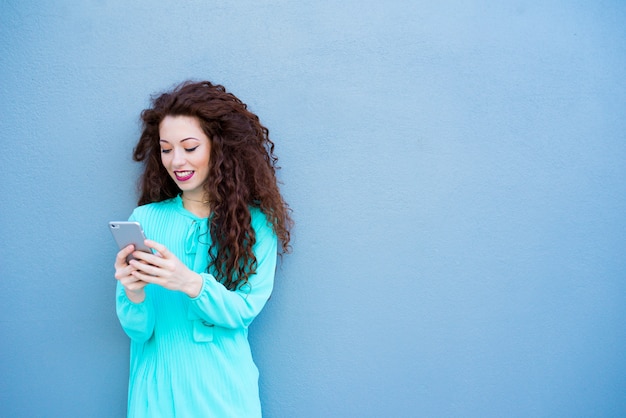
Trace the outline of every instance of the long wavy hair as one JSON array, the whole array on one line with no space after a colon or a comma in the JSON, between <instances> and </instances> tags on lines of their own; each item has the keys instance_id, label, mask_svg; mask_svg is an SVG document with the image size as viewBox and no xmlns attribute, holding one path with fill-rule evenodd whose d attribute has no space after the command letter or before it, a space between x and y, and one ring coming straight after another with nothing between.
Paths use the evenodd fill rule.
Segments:
<instances>
[{"instance_id":1,"label":"long wavy hair","mask_svg":"<svg viewBox=\"0 0 626 418\"><path fill-rule=\"evenodd\" d=\"M290 208L281 195L276 176L277 158L274 154L274 143L270 140L268 129L260 123L259 118L247 109L245 104L222 86L207 81L197 82L186 81L173 89L152 98L152 107L142 111L143 130L133 153L133 160L144 163L144 170L139 183L140 195L138 205L162 201L177 196L181 191L162 164L159 131L159 125L166 116L190 116L198 119L204 132L211 141L209 175L204 185L205 197L210 201L211 213L208 222L212 242L208 253L210 270L216 273L216 278L230 290L235 290L248 282L248 277L256 272L257 261L252 250L257 238L251 224L250 207L258 207L268 218L280 242L279 247L282 253L290 252L290 230L293 224Z\"/></svg>"}]
</instances>

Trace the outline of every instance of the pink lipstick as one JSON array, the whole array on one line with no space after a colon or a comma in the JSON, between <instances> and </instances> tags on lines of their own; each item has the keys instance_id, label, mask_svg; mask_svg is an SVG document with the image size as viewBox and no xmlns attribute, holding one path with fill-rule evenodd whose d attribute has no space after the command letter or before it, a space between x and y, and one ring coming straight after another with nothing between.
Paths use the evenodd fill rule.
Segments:
<instances>
[{"instance_id":1,"label":"pink lipstick","mask_svg":"<svg viewBox=\"0 0 626 418\"><path fill-rule=\"evenodd\" d=\"M178 181L186 181L190 179L194 175L194 171L175 171L174 173Z\"/></svg>"}]
</instances>

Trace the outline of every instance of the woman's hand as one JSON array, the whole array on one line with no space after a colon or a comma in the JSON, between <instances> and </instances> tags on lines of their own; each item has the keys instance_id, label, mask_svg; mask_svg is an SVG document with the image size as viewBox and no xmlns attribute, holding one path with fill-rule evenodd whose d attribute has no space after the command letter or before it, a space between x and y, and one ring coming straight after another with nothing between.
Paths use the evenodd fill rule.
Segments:
<instances>
[{"instance_id":1,"label":"woman's hand","mask_svg":"<svg viewBox=\"0 0 626 418\"><path fill-rule=\"evenodd\" d=\"M145 298L145 287L147 283L133 275L136 269L127 263L127 258L134 250L134 245L129 245L118 252L116 258L114 266L116 271L115 273L115 277L123 286L127 296L132 302L141 303Z\"/></svg>"},{"instance_id":2,"label":"woman's hand","mask_svg":"<svg viewBox=\"0 0 626 418\"><path fill-rule=\"evenodd\" d=\"M130 261L130 265L133 269L130 274L138 281L148 283L156 284L167 289L184 292L191 298L198 296L202 288L203 280L201 276L191 270L163 245L150 240L145 240L146 245L155 250L156 254L149 254L144 252L138 251L131 253L135 259Z\"/></svg>"}]
</instances>

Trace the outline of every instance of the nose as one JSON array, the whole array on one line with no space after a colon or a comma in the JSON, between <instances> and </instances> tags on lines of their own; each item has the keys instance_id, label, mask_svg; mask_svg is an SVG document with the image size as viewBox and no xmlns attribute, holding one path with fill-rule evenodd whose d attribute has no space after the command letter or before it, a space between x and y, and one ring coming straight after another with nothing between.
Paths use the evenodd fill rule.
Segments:
<instances>
[{"instance_id":1,"label":"nose","mask_svg":"<svg viewBox=\"0 0 626 418\"><path fill-rule=\"evenodd\" d=\"M186 163L186 159L183 151L182 150L174 149L173 151L174 157L173 155L172 163L174 167L181 167Z\"/></svg>"}]
</instances>

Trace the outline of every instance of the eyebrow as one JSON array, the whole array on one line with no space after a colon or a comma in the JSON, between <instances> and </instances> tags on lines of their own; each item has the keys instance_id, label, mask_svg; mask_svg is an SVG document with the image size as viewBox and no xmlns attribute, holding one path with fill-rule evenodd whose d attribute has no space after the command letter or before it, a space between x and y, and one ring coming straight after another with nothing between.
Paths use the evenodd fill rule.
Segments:
<instances>
[{"instance_id":1,"label":"eyebrow","mask_svg":"<svg viewBox=\"0 0 626 418\"><path fill-rule=\"evenodd\" d=\"M181 143L186 141L189 140L193 140L200 141L200 139L193 137L189 137L185 138L180 141ZM164 142L168 143L170 142L164 139L160 139L160 142Z\"/></svg>"}]
</instances>

